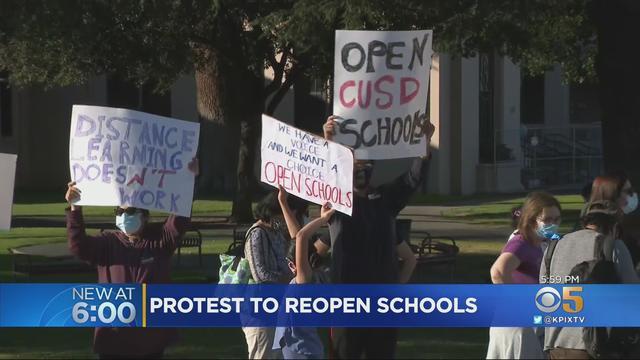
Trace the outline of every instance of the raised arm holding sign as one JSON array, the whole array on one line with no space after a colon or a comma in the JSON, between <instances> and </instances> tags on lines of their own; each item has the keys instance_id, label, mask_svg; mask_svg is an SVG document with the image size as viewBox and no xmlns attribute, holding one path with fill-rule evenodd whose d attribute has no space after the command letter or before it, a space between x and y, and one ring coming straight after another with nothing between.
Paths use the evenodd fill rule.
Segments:
<instances>
[{"instance_id":1,"label":"raised arm holding sign","mask_svg":"<svg viewBox=\"0 0 640 360\"><path fill-rule=\"evenodd\" d=\"M424 156L424 139L421 127L427 116L426 109L432 50L432 31L342 31L336 31L336 41L334 71L334 114L340 117L338 129L335 133L336 141L353 148L357 159L387 159Z\"/></svg>"}]
</instances>

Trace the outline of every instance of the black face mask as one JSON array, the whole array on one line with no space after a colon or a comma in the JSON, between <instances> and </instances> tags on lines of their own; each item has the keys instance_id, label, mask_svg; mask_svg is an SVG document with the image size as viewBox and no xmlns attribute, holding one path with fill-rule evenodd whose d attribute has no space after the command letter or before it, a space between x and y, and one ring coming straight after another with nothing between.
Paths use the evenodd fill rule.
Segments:
<instances>
[{"instance_id":1,"label":"black face mask","mask_svg":"<svg viewBox=\"0 0 640 360\"><path fill-rule=\"evenodd\" d=\"M365 167L365 168L357 170L354 173L354 187L357 189L366 189L370 184L373 168L371 167Z\"/></svg>"}]
</instances>

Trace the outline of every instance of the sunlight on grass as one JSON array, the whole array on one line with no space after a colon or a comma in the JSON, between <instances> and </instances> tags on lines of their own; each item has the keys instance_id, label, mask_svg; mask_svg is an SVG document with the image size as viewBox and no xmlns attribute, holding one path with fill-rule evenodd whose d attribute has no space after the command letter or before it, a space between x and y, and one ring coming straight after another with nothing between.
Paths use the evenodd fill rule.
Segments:
<instances>
[{"instance_id":1,"label":"sunlight on grass","mask_svg":"<svg viewBox=\"0 0 640 360\"><path fill-rule=\"evenodd\" d=\"M48 202L46 203L34 203L30 204L22 203L13 204L13 216L63 216L68 205L63 202ZM196 215L229 215L231 212L232 201L212 200L194 200L193 213ZM83 207L84 214L88 216L114 216L113 206L98 207L96 206ZM160 216L164 214L154 212L153 215Z\"/></svg>"}]
</instances>

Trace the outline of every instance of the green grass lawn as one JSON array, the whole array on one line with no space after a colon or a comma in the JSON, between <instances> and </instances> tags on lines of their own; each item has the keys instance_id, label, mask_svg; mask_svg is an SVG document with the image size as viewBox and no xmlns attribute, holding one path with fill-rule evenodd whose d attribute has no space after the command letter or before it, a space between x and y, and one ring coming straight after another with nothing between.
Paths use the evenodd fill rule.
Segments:
<instances>
[{"instance_id":1,"label":"green grass lawn","mask_svg":"<svg viewBox=\"0 0 640 360\"><path fill-rule=\"evenodd\" d=\"M480 201L476 204L456 207L444 212L443 216L454 219L462 220L466 222L477 224L496 225L511 225L511 209L516 206L522 205L525 197L513 197L499 200ZM557 195L556 197L560 203L562 208L562 219L561 230L563 233L570 232L578 218L584 202L580 195Z\"/></svg>"},{"instance_id":2,"label":"green grass lawn","mask_svg":"<svg viewBox=\"0 0 640 360\"><path fill-rule=\"evenodd\" d=\"M92 329L0 328L0 358L80 358L93 357L91 349ZM488 328L469 329L422 329L401 329L398 342L398 358L481 358L485 356L488 339ZM246 347L241 329L232 328L228 329L181 329L181 341L167 351L168 358L246 358ZM472 197L440 196L417 196L411 204L447 205L453 203L474 203L475 205L457 206L446 212L444 216L471 223L497 225L510 224L510 208L522 202L523 198L518 196L488 196L482 195ZM216 280L218 261L217 254L226 250L231 238L231 232L226 233L205 231L203 246L204 264L202 268L197 266L197 249L185 249L182 256L182 266L174 267L173 280L179 283L208 283ZM454 281L458 283L485 283L489 280L488 270L506 240L502 238L493 240L483 239L467 239L458 242L460 249ZM65 228L15 228L8 232L0 233L0 282L14 282L7 248L28 245L67 241ZM17 196L13 214L20 216L60 216L67 205L59 201L58 196L44 194L40 196ZM30 278L17 278L18 282L96 282L95 273L81 274L35 275ZM230 201L206 200L197 200L194 205L194 215L229 215L231 206ZM578 196L557 196L563 205L564 231L571 225L583 203ZM419 278L429 282L448 282L447 269L428 269L426 276ZM89 207L84 211L87 217L97 216L102 217L112 216L112 208ZM326 329L320 333L326 338Z\"/></svg>"}]
</instances>

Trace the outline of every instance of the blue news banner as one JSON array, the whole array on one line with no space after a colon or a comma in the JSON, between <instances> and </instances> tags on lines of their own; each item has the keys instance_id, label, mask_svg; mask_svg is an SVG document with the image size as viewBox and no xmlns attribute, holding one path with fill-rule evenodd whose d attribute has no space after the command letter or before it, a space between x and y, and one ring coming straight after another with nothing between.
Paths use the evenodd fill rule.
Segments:
<instances>
[{"instance_id":1,"label":"blue news banner","mask_svg":"<svg viewBox=\"0 0 640 360\"><path fill-rule=\"evenodd\" d=\"M592 326L640 326L640 285L440 285L434 284L412 285L185 285L135 284L0 284L0 327L7 327L237 327L241 326L386 327Z\"/></svg>"}]
</instances>

